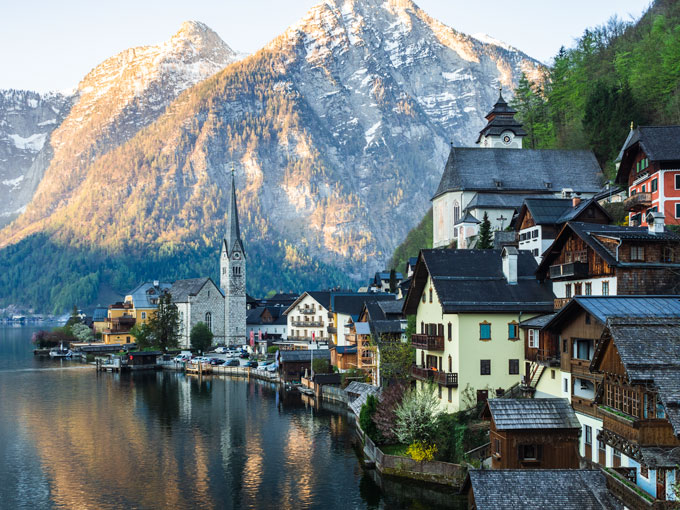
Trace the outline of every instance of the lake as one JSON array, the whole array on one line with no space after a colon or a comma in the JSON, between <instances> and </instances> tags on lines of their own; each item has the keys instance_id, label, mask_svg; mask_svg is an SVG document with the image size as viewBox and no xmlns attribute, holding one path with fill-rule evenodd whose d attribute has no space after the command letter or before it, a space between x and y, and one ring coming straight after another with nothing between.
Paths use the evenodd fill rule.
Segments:
<instances>
[{"instance_id":1,"label":"lake","mask_svg":"<svg viewBox=\"0 0 680 510\"><path fill-rule=\"evenodd\" d=\"M0 326L0 508L29 509L235 509L258 508L390 509L461 508L462 500L449 492L419 484L378 477L374 471L364 471L354 448L353 425L342 407L329 404L315 405L295 392L287 392L271 383L226 377L197 378L174 372L123 374L97 373L92 367L79 362L33 357L30 339L36 328Z\"/></svg>"}]
</instances>

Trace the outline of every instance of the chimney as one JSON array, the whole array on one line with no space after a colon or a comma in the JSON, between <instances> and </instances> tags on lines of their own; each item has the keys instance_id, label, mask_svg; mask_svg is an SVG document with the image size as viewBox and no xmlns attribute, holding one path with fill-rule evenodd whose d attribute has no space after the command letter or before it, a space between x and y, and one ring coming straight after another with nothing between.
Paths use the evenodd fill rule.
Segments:
<instances>
[{"instance_id":1,"label":"chimney","mask_svg":"<svg viewBox=\"0 0 680 510\"><path fill-rule=\"evenodd\" d=\"M518 274L517 264L518 254L517 248L513 246L505 246L502 251L502 266L503 272L508 284L512 285L517 284Z\"/></svg>"},{"instance_id":2,"label":"chimney","mask_svg":"<svg viewBox=\"0 0 680 510\"><path fill-rule=\"evenodd\" d=\"M654 211L648 213L646 218L648 226L648 232L651 234L659 234L664 233L665 229L665 221L664 214Z\"/></svg>"},{"instance_id":3,"label":"chimney","mask_svg":"<svg viewBox=\"0 0 680 510\"><path fill-rule=\"evenodd\" d=\"M154 280L153 282L153 286L157 288L158 286L159 288L159 282L158 280Z\"/></svg>"},{"instance_id":4,"label":"chimney","mask_svg":"<svg viewBox=\"0 0 680 510\"><path fill-rule=\"evenodd\" d=\"M581 198L578 196L574 196L572 199L572 204L575 209L581 202Z\"/></svg>"}]
</instances>

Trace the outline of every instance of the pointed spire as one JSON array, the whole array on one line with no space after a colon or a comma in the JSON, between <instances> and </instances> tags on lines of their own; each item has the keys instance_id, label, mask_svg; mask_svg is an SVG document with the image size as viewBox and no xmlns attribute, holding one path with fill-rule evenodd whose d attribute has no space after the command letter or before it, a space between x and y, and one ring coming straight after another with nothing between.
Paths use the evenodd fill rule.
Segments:
<instances>
[{"instance_id":1,"label":"pointed spire","mask_svg":"<svg viewBox=\"0 0 680 510\"><path fill-rule=\"evenodd\" d=\"M227 253L230 254L233 250L237 243L243 252L243 246L241 240L236 198L234 165L232 161L231 174L231 194L229 210L229 215L226 235L225 240L227 247Z\"/></svg>"}]
</instances>

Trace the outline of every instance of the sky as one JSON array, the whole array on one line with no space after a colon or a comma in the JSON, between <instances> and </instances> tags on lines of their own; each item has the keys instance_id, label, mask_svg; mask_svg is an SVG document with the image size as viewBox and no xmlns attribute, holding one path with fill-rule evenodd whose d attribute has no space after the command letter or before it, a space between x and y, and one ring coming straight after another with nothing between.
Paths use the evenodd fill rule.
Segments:
<instances>
[{"instance_id":1,"label":"sky","mask_svg":"<svg viewBox=\"0 0 680 510\"><path fill-rule=\"evenodd\" d=\"M307 10L322 0L118 0L114 2L109 0L0 0L0 89L11 88L41 91L73 89L90 70L107 58L127 48L158 43L170 38L185 20L202 21L212 28L236 51L253 53L303 16ZM624 20L637 19L648 8L649 0L530 0L473 2L469 0L416 0L417 4L433 17L461 32L469 34L484 33L511 45L547 64L562 46L571 46L586 28L604 24L613 14Z\"/></svg>"}]
</instances>

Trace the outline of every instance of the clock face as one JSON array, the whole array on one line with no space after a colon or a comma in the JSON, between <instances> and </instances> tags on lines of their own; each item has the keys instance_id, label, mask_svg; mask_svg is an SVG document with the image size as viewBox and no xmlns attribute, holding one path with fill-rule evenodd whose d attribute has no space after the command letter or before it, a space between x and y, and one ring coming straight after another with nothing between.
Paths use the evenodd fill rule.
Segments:
<instances>
[{"instance_id":1,"label":"clock face","mask_svg":"<svg viewBox=\"0 0 680 510\"><path fill-rule=\"evenodd\" d=\"M235 260L239 260L240 258L240 254L239 252L235 252L233 255L233 257Z\"/></svg>"},{"instance_id":2,"label":"clock face","mask_svg":"<svg viewBox=\"0 0 680 510\"><path fill-rule=\"evenodd\" d=\"M503 143L506 144L506 145L511 143L512 139L512 137L508 134L504 134L502 138Z\"/></svg>"}]
</instances>

